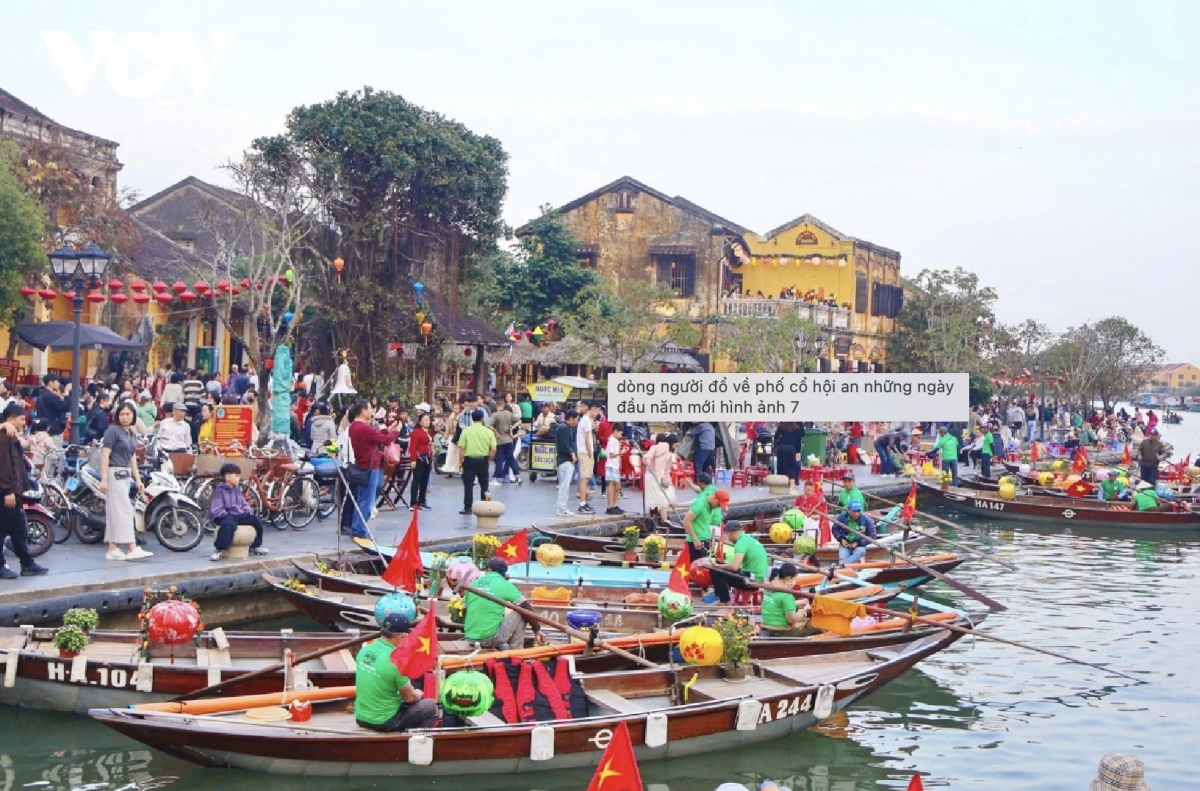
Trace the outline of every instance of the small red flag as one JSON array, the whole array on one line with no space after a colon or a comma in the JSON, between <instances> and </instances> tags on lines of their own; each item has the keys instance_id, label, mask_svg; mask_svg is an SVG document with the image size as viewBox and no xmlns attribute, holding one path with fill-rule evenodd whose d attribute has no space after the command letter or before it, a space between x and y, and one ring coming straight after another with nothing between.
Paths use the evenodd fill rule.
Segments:
<instances>
[{"instance_id":1,"label":"small red flag","mask_svg":"<svg viewBox=\"0 0 1200 791\"><path fill-rule=\"evenodd\" d=\"M1076 453L1071 468L1074 473L1081 473L1085 471L1087 467L1087 455L1081 447Z\"/></svg>"},{"instance_id":2,"label":"small red flag","mask_svg":"<svg viewBox=\"0 0 1200 791\"><path fill-rule=\"evenodd\" d=\"M393 651L390 656L392 662L401 674L409 678L419 678L436 667L438 655L438 646L436 617L432 608L407 635L404 639Z\"/></svg>"},{"instance_id":3,"label":"small red flag","mask_svg":"<svg viewBox=\"0 0 1200 791\"><path fill-rule=\"evenodd\" d=\"M1040 457L1040 443L1036 441L1031 444L1030 451L1030 456L1031 462L1037 462Z\"/></svg>"},{"instance_id":4,"label":"small red flag","mask_svg":"<svg viewBox=\"0 0 1200 791\"><path fill-rule=\"evenodd\" d=\"M503 560L510 565L516 563L526 562L530 561L530 555L527 529L522 529L502 543L497 549L494 556Z\"/></svg>"},{"instance_id":5,"label":"small red flag","mask_svg":"<svg viewBox=\"0 0 1200 791\"><path fill-rule=\"evenodd\" d=\"M1067 487L1066 491L1070 496L1080 498L1087 498L1095 492L1095 487L1089 482L1080 480L1073 483Z\"/></svg>"},{"instance_id":6,"label":"small red flag","mask_svg":"<svg viewBox=\"0 0 1200 791\"><path fill-rule=\"evenodd\" d=\"M1127 466L1132 463L1132 459L1130 450L1130 446L1126 444L1123 449L1121 459L1121 465Z\"/></svg>"},{"instance_id":7,"label":"small red flag","mask_svg":"<svg viewBox=\"0 0 1200 791\"><path fill-rule=\"evenodd\" d=\"M911 485L910 491L903 505L900 517L907 522L911 521L916 512L917 502L917 485L915 481Z\"/></svg>"},{"instance_id":8,"label":"small red flag","mask_svg":"<svg viewBox=\"0 0 1200 791\"><path fill-rule=\"evenodd\" d=\"M627 724L623 719L614 730L611 738L601 757L598 767L586 791L644 791L634 751L629 734Z\"/></svg>"},{"instance_id":9,"label":"small red flag","mask_svg":"<svg viewBox=\"0 0 1200 791\"><path fill-rule=\"evenodd\" d=\"M386 582L400 589L415 592L417 578L425 572L421 558L418 531L418 511L413 511L409 527L404 537L398 546L394 555L381 577Z\"/></svg>"},{"instance_id":10,"label":"small red flag","mask_svg":"<svg viewBox=\"0 0 1200 791\"><path fill-rule=\"evenodd\" d=\"M690 547L686 542L671 570L668 585L669 589L680 593L689 594L690 558Z\"/></svg>"},{"instance_id":11,"label":"small red flag","mask_svg":"<svg viewBox=\"0 0 1200 791\"><path fill-rule=\"evenodd\" d=\"M923 783L920 774L914 774L910 780L906 791L924 791Z\"/></svg>"}]
</instances>

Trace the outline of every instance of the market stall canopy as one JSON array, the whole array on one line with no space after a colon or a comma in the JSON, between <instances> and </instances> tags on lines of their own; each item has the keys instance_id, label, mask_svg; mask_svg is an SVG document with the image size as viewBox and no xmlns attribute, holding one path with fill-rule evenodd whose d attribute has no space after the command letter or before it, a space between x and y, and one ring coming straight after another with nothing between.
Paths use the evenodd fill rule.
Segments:
<instances>
[{"instance_id":1,"label":"market stall canopy","mask_svg":"<svg viewBox=\"0 0 1200 791\"><path fill-rule=\"evenodd\" d=\"M704 368L696 358L686 351L672 343L666 343L658 353L653 357L653 361L661 365L665 365L673 368L682 367L691 372L704 372Z\"/></svg>"},{"instance_id":2,"label":"market stall canopy","mask_svg":"<svg viewBox=\"0 0 1200 791\"><path fill-rule=\"evenodd\" d=\"M74 323L66 321L51 321L49 322L24 322L17 325L16 332L20 340L36 348L44 350L48 348L59 350L72 348L74 336ZM84 324L80 325L80 344L82 348L97 348L113 350L140 350L145 347L141 342L124 338L103 325Z\"/></svg>"},{"instance_id":3,"label":"market stall canopy","mask_svg":"<svg viewBox=\"0 0 1200 791\"><path fill-rule=\"evenodd\" d=\"M583 377L571 376L559 376L553 378L553 381L573 389L594 389L598 383Z\"/></svg>"}]
</instances>

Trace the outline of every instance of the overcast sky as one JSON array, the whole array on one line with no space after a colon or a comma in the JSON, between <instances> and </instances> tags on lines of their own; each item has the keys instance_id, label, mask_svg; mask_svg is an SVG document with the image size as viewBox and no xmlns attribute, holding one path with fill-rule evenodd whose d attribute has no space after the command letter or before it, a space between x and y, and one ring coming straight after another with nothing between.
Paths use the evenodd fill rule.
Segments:
<instances>
[{"instance_id":1,"label":"overcast sky","mask_svg":"<svg viewBox=\"0 0 1200 791\"><path fill-rule=\"evenodd\" d=\"M1055 329L1112 315L1127 316L1167 349L1171 361L1200 363L1196 229L1200 222L1198 186L1200 2L901 2L606 1L602 2L235 2L3 0L0 6L0 85L61 123L121 142L122 184L148 195L189 175L221 182L217 164L236 155L255 136L279 131L289 109L367 85L395 92L501 140L512 159L505 218L514 225L531 218L542 203L562 204L624 174L687 198L760 233L808 211L841 231L901 251L903 273L962 265L999 290L1001 320L1040 319ZM122 37L103 51L89 82L85 68L96 52L93 36L106 31ZM190 41L196 42L200 66L178 67ZM206 83L203 65L223 48L225 53ZM155 41L164 61L155 67Z\"/></svg>"}]
</instances>

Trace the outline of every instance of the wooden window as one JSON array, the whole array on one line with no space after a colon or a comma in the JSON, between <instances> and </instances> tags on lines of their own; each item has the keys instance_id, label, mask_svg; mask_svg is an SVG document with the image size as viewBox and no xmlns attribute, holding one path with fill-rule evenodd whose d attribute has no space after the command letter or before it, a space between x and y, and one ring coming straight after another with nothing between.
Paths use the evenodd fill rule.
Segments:
<instances>
[{"instance_id":1,"label":"wooden window","mask_svg":"<svg viewBox=\"0 0 1200 791\"><path fill-rule=\"evenodd\" d=\"M656 266L657 282L668 285L678 297L687 298L694 296L694 291L696 264L694 255L655 255L654 259Z\"/></svg>"},{"instance_id":2,"label":"wooden window","mask_svg":"<svg viewBox=\"0 0 1200 791\"><path fill-rule=\"evenodd\" d=\"M634 208L634 192L630 189L621 189L616 194L616 212L633 212Z\"/></svg>"},{"instance_id":3,"label":"wooden window","mask_svg":"<svg viewBox=\"0 0 1200 791\"><path fill-rule=\"evenodd\" d=\"M591 269L597 269L597 253L591 252L585 252L580 254L578 259L581 267Z\"/></svg>"},{"instance_id":4,"label":"wooden window","mask_svg":"<svg viewBox=\"0 0 1200 791\"><path fill-rule=\"evenodd\" d=\"M868 310L868 279L866 273L858 273L856 278L855 299L855 312L859 314L865 314Z\"/></svg>"}]
</instances>

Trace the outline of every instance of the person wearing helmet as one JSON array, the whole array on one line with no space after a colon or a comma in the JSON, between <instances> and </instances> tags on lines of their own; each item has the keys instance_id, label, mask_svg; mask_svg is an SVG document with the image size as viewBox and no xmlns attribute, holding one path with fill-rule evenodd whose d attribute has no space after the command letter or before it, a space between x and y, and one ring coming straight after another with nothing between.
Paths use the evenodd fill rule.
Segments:
<instances>
[{"instance_id":1,"label":"person wearing helmet","mask_svg":"<svg viewBox=\"0 0 1200 791\"><path fill-rule=\"evenodd\" d=\"M355 658L356 669L355 678L356 699L354 706L355 719L361 727L380 732L395 732L431 727L437 718L436 701L425 698L422 690L415 688L408 677L402 675L391 659L391 654L411 629L411 622L405 614L392 612L388 614L380 625L381 637L363 646Z\"/></svg>"},{"instance_id":2,"label":"person wearing helmet","mask_svg":"<svg viewBox=\"0 0 1200 791\"><path fill-rule=\"evenodd\" d=\"M215 542L215 551L209 560L216 561L223 559L225 550L231 545L235 531L240 524L255 527L256 537L250 548L250 554L256 556L266 555L269 551L261 546L263 538L263 524L250 508L240 488L241 471L239 465L232 463L225 463L219 471L221 479L214 488L210 503L210 515L217 528Z\"/></svg>"},{"instance_id":3,"label":"person wearing helmet","mask_svg":"<svg viewBox=\"0 0 1200 791\"><path fill-rule=\"evenodd\" d=\"M524 636L527 622L520 613L476 594L474 590L486 592L492 596L519 606L527 605L527 601L520 591L507 579L508 564L500 557L489 558L482 575L463 587L465 610L463 628L465 639L485 649L504 650L524 648ZM528 625L533 631L536 643L541 646L548 640L541 630L541 623L529 620Z\"/></svg>"},{"instance_id":4,"label":"person wearing helmet","mask_svg":"<svg viewBox=\"0 0 1200 791\"><path fill-rule=\"evenodd\" d=\"M870 543L865 537L873 539L877 537L876 527L870 517L863 513L862 503L852 500L848 505L846 511L835 520L832 526L833 537L839 543L839 560L843 565L863 561Z\"/></svg>"}]
</instances>

